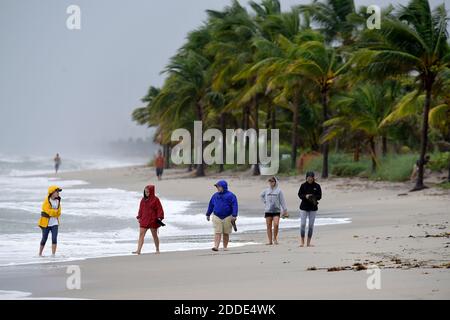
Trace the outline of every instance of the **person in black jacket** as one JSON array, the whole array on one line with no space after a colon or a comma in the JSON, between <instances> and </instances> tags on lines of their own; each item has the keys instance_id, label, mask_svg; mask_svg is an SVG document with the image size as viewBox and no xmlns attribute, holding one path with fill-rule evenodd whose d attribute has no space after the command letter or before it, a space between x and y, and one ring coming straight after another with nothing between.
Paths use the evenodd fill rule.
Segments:
<instances>
[{"instance_id":1,"label":"person in black jacket","mask_svg":"<svg viewBox=\"0 0 450 320\"><path fill-rule=\"evenodd\" d=\"M319 184L315 182L314 172L310 171L306 173L306 182L301 185L298 194L299 198L302 200L300 205L301 225L300 232L301 238L301 242L300 247L304 247L305 242L306 220L308 217L308 232L307 247L311 246L311 240L313 232L314 223L316 215L318 208L318 202L322 196L321 188Z\"/></svg>"}]
</instances>

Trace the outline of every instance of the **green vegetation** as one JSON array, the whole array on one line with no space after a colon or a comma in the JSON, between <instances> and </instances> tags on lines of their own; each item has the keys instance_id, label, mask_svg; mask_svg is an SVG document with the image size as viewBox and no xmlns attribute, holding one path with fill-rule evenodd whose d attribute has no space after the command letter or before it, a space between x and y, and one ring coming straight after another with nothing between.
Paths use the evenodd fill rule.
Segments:
<instances>
[{"instance_id":1,"label":"green vegetation","mask_svg":"<svg viewBox=\"0 0 450 320\"><path fill-rule=\"evenodd\" d=\"M450 182L443 182L439 184L436 185L439 187L445 189L450 189Z\"/></svg>"},{"instance_id":2,"label":"green vegetation","mask_svg":"<svg viewBox=\"0 0 450 320\"><path fill-rule=\"evenodd\" d=\"M363 158L356 162L353 159L352 155L348 154L330 154L329 163L332 174L342 177L347 177L356 176L365 177L376 180L399 181L405 181L409 179L412 171L413 166L418 157L417 154L393 155L389 155L380 159L377 171L372 173L371 168L371 161L369 157ZM320 172L322 168L321 159L317 158L311 161L305 168L305 172L310 170Z\"/></svg>"},{"instance_id":3,"label":"green vegetation","mask_svg":"<svg viewBox=\"0 0 450 320\"><path fill-rule=\"evenodd\" d=\"M296 6L282 13L279 0L249 1L250 9L235 0L222 10L207 10L207 20L198 28L188 33L186 41L163 70L166 78L161 88L151 87L142 101L145 105L133 111L133 118L138 124L156 127L154 140L164 146L166 156L173 144L170 139L173 130L179 128L193 129L193 121L202 120L204 129L217 128L224 132L226 128L280 129L281 156L280 167L281 174L296 174L300 149L320 152L321 156L311 161L308 166L326 178L330 173L339 176L357 176L394 181L408 180L415 160L420 160L415 190L424 188L423 177L426 154L434 150L442 150L433 154L428 167L442 170L450 166L445 150L450 150L450 49L447 31L448 19L444 4L431 8L428 0L411 0L404 6L382 8L382 28L370 30L366 28L367 12L366 7L356 7L353 0L314 0L309 4ZM206 165L196 165L196 176L204 176ZM231 167L219 165L206 168L220 172ZM253 174L260 174L259 166L254 166Z\"/></svg>"}]
</instances>

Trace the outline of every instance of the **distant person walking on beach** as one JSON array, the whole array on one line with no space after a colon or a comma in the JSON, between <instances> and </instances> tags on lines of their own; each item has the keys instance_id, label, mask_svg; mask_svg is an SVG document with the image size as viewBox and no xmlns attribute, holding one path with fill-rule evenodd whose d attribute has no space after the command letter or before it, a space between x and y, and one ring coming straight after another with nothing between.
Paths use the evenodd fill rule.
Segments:
<instances>
[{"instance_id":1,"label":"distant person walking on beach","mask_svg":"<svg viewBox=\"0 0 450 320\"><path fill-rule=\"evenodd\" d=\"M63 190L56 186L50 186L48 189L47 197L45 198L42 206L41 217L38 224L42 231L42 238L40 243L39 256L42 256L43 251L48 238L50 231L52 235L52 256L56 255L57 243L58 230L59 222L59 218L61 214L61 199L59 193Z\"/></svg>"},{"instance_id":2,"label":"distant person walking on beach","mask_svg":"<svg viewBox=\"0 0 450 320\"><path fill-rule=\"evenodd\" d=\"M55 173L57 174L59 170L61 163L61 159L59 153L57 153L54 159Z\"/></svg>"},{"instance_id":3,"label":"distant person walking on beach","mask_svg":"<svg viewBox=\"0 0 450 320\"><path fill-rule=\"evenodd\" d=\"M214 185L217 189L217 192L211 197L206 215L209 222L212 214L212 219L215 236L213 251L218 251L222 236L223 236L223 247L225 251L228 248L229 236L231 232L238 215L238 204L236 196L228 190L228 183L224 180L220 180Z\"/></svg>"},{"instance_id":4,"label":"distant person walking on beach","mask_svg":"<svg viewBox=\"0 0 450 320\"><path fill-rule=\"evenodd\" d=\"M270 177L268 181L269 185L260 195L260 197L263 202L265 206L265 215L267 231L268 241L267 245L278 244L278 235L280 216L282 212L283 217L287 217L287 209L285 200L282 192L279 186L278 178L274 177Z\"/></svg>"},{"instance_id":5,"label":"distant person walking on beach","mask_svg":"<svg viewBox=\"0 0 450 320\"><path fill-rule=\"evenodd\" d=\"M155 253L160 254L159 245L158 228L165 225L162 221L164 218L164 212L161 204L159 198L155 194L155 187L152 185L145 186L143 198L141 200L138 215L136 218L139 220L140 230L137 251L134 251L133 254L140 254L144 243L144 239L148 229L150 229L155 245L156 249Z\"/></svg>"},{"instance_id":6,"label":"distant person walking on beach","mask_svg":"<svg viewBox=\"0 0 450 320\"><path fill-rule=\"evenodd\" d=\"M311 246L311 240L313 233L314 224L318 207L318 202L322 196L321 188L319 184L315 182L314 172L310 171L306 173L306 181L300 187L298 194L299 198L302 200L300 207L301 223L300 232L301 240L300 247L304 247L305 241L306 221L308 218L308 232L307 247Z\"/></svg>"},{"instance_id":7,"label":"distant person walking on beach","mask_svg":"<svg viewBox=\"0 0 450 320\"><path fill-rule=\"evenodd\" d=\"M165 162L165 158L164 158L162 153L161 150L159 150L154 162L155 164L156 170L156 174L158 178L158 180L162 180L162 176L164 168Z\"/></svg>"}]
</instances>

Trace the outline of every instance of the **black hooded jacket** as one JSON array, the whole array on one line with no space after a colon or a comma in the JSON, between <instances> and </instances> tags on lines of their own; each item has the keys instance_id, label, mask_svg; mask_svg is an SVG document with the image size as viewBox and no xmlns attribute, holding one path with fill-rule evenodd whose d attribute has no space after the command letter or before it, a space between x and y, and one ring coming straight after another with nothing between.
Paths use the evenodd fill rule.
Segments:
<instances>
[{"instance_id":1,"label":"black hooded jacket","mask_svg":"<svg viewBox=\"0 0 450 320\"><path fill-rule=\"evenodd\" d=\"M318 209L317 203L315 203L312 201L306 198L306 194L310 194L314 195L315 199L317 201L321 199L322 195L321 188L319 184L315 182L311 183L306 182L301 185L299 190L298 193L299 198L302 200L300 206L300 210L309 211L317 211Z\"/></svg>"}]
</instances>

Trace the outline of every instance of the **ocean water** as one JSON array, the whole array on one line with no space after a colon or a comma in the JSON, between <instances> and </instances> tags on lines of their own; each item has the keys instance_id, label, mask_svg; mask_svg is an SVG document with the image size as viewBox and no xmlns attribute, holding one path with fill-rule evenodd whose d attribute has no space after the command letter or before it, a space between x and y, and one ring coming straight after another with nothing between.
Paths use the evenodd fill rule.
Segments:
<instances>
[{"instance_id":1,"label":"ocean water","mask_svg":"<svg viewBox=\"0 0 450 320\"><path fill-rule=\"evenodd\" d=\"M98 257L128 255L135 250L138 233L136 217L142 193L111 188L101 189L88 187L88 182L77 180L61 180L57 178L36 177L36 174L45 174L53 172L51 160L42 157L14 158L0 157L0 266L4 266L77 260ZM206 222L204 213L206 204L187 201L168 200L162 196L161 200L165 213L166 227L160 229L161 251L177 251L210 248L212 239L210 224ZM37 257L41 233L37 223L40 216L40 210L48 185L56 184L62 188L62 213L58 239L58 249L56 257L51 257L49 238L43 257ZM64 159L62 170L70 171L92 168L107 168L145 163L144 159L124 160L97 159L81 160ZM245 232L265 229L264 219L259 216L244 213L240 215L238 223L239 232ZM316 225L348 223L348 218L317 218ZM281 228L295 228L299 226L299 220L295 218L282 221ZM149 233L143 252L153 252L153 244ZM230 246L246 245L250 243L241 241L235 236Z\"/></svg>"}]
</instances>

